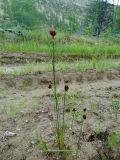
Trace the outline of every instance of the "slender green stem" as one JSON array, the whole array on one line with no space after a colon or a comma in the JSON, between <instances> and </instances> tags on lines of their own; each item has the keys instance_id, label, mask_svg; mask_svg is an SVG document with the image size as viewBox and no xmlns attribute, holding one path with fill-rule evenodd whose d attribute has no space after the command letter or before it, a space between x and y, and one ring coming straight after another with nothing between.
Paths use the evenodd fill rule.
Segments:
<instances>
[{"instance_id":1,"label":"slender green stem","mask_svg":"<svg viewBox=\"0 0 120 160\"><path fill-rule=\"evenodd\" d=\"M80 146L80 140L82 136L82 133L83 133L83 125L84 125L84 120L82 120L81 128L80 128L79 137L78 137L78 143L77 143L77 147L78 149L77 150L80 150L80 148L81 146ZM76 157L78 157L78 151L76 155ZM77 158L76 158L77 159Z\"/></svg>"},{"instance_id":2,"label":"slender green stem","mask_svg":"<svg viewBox=\"0 0 120 160\"><path fill-rule=\"evenodd\" d=\"M71 125L71 131L73 128L73 124L75 120L75 112L73 112L72 124Z\"/></svg>"},{"instance_id":3,"label":"slender green stem","mask_svg":"<svg viewBox=\"0 0 120 160\"><path fill-rule=\"evenodd\" d=\"M60 138L59 139L60 135L59 137L59 131L60 127L59 124L60 126L59 121L59 111L58 100L56 86L56 76L55 63L55 56L54 43L54 38L53 41L53 46L52 59L53 73L53 85L54 89L53 87L54 90L55 104L56 120L56 123L57 137L58 142Z\"/></svg>"},{"instance_id":4,"label":"slender green stem","mask_svg":"<svg viewBox=\"0 0 120 160\"><path fill-rule=\"evenodd\" d=\"M64 133L65 121L65 112L66 100L66 91L64 91L64 99L63 112L63 118L62 131L64 135Z\"/></svg>"}]
</instances>

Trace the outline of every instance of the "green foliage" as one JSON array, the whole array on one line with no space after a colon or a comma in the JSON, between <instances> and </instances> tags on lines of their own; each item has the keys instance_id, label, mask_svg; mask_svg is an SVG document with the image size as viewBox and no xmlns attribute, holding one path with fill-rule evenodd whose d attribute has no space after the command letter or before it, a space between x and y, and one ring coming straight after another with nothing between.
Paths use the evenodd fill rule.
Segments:
<instances>
[{"instance_id":1,"label":"green foliage","mask_svg":"<svg viewBox=\"0 0 120 160\"><path fill-rule=\"evenodd\" d=\"M110 44L103 41L103 43L99 44L100 43L96 44L95 45L95 41L93 44L89 44L89 42L84 44L76 42L74 43L60 44L56 44L55 50L58 56L63 56L63 54L72 55L78 55L85 58L89 58L106 57L112 57L120 55L120 46L116 44L112 44L112 40ZM33 40L31 41L25 41L17 43L16 43L14 39L14 42L10 42L4 43L4 41L2 45L0 45L0 50L2 51L13 52L17 52L34 53L47 53L49 56L51 53L51 49L50 44L49 42L45 44L43 42L39 43L39 42Z\"/></svg>"},{"instance_id":2,"label":"green foliage","mask_svg":"<svg viewBox=\"0 0 120 160\"><path fill-rule=\"evenodd\" d=\"M120 106L120 102L118 101L114 101L116 100L112 101L112 106L113 110L119 110Z\"/></svg>"},{"instance_id":3,"label":"green foliage","mask_svg":"<svg viewBox=\"0 0 120 160\"><path fill-rule=\"evenodd\" d=\"M115 30L119 32L120 32L120 6L117 6L116 11L115 24Z\"/></svg>"},{"instance_id":4,"label":"green foliage","mask_svg":"<svg viewBox=\"0 0 120 160\"><path fill-rule=\"evenodd\" d=\"M92 102L90 106L92 111L98 110L97 109L99 105L98 102Z\"/></svg>"},{"instance_id":5,"label":"green foliage","mask_svg":"<svg viewBox=\"0 0 120 160\"><path fill-rule=\"evenodd\" d=\"M118 111L120 107L120 102L116 100L112 101L112 106L113 112L115 116L116 121L118 118Z\"/></svg>"},{"instance_id":6,"label":"green foliage","mask_svg":"<svg viewBox=\"0 0 120 160\"><path fill-rule=\"evenodd\" d=\"M101 0L97 0L92 1L87 9L86 8L85 24L84 24L86 29L86 33L88 34L92 34L98 36L109 27L112 27L113 17L113 13L114 9L113 5L109 4L107 1Z\"/></svg>"},{"instance_id":7,"label":"green foliage","mask_svg":"<svg viewBox=\"0 0 120 160\"><path fill-rule=\"evenodd\" d=\"M2 101L1 106L0 113L4 113L5 114L9 117L12 117L19 113L25 109L25 104L26 106L25 101L25 99L20 99L19 102L17 102L14 100L8 99L7 101L5 100Z\"/></svg>"},{"instance_id":8,"label":"green foliage","mask_svg":"<svg viewBox=\"0 0 120 160\"><path fill-rule=\"evenodd\" d=\"M113 134L112 132L108 138L108 145L107 143L108 148L114 149L112 148L117 147L115 146L119 143L120 139L120 135L117 133L113 132Z\"/></svg>"},{"instance_id":9,"label":"green foliage","mask_svg":"<svg viewBox=\"0 0 120 160\"><path fill-rule=\"evenodd\" d=\"M35 4L34 0L23 0L25 1L17 0L12 0L10 1L5 1L7 2L3 5L6 5L4 9L5 15L7 17L10 19L10 23L16 25L14 26L19 25L26 28L30 28L38 24L39 22L39 13L35 5Z\"/></svg>"},{"instance_id":10,"label":"green foliage","mask_svg":"<svg viewBox=\"0 0 120 160\"><path fill-rule=\"evenodd\" d=\"M6 0L2 3L4 4L3 6L4 14L2 18L2 23L3 23L2 27L4 28L5 26L10 27L14 26L19 25L23 27L28 29L41 28L45 27L47 28L52 26L53 24L60 30L68 31L70 29L71 32L74 32L79 31L80 27L80 19L82 11L81 12L81 7L78 6L73 3L68 2L66 6L66 4L65 2L57 1L58 2L51 0L40 0Z\"/></svg>"},{"instance_id":11,"label":"green foliage","mask_svg":"<svg viewBox=\"0 0 120 160\"><path fill-rule=\"evenodd\" d=\"M42 138L42 136L38 130L36 133L36 141L38 142L36 142L39 148L46 153L48 152L48 145L46 141Z\"/></svg>"},{"instance_id":12,"label":"green foliage","mask_svg":"<svg viewBox=\"0 0 120 160\"><path fill-rule=\"evenodd\" d=\"M105 70L114 68L116 69L120 69L120 64L119 60L118 63L116 60L116 62L111 59L106 60L100 59L102 60L97 60L95 64L94 65L94 61L90 60L76 61L72 63L63 61L60 61L56 63L56 71L60 71L60 70L65 73L71 70L71 69L74 70L82 72L88 71L96 68L96 71L105 71ZM39 63L31 62L33 63L29 63L22 65L24 66L19 66L15 68L14 68L7 72L7 69L10 67L0 67L0 75L10 75L14 77L30 74L38 73L39 72L52 71L52 68L50 62L45 62ZM98 104L97 102L93 102L91 105L91 109L94 110L96 110L98 106ZM77 96L73 96L75 97L71 97L69 101L72 101L78 98ZM79 97L79 98L83 99L81 98L85 95L77 94Z\"/></svg>"}]
</instances>

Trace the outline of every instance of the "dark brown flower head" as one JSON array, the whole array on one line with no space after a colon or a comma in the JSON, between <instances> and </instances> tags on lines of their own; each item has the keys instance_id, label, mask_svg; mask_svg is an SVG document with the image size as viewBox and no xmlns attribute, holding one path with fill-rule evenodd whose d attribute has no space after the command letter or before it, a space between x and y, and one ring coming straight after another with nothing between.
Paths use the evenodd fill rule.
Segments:
<instances>
[{"instance_id":1,"label":"dark brown flower head","mask_svg":"<svg viewBox=\"0 0 120 160\"><path fill-rule=\"evenodd\" d=\"M83 115L83 119L85 120L86 119L86 115Z\"/></svg>"},{"instance_id":2,"label":"dark brown flower head","mask_svg":"<svg viewBox=\"0 0 120 160\"><path fill-rule=\"evenodd\" d=\"M65 80L65 83L68 83L68 80Z\"/></svg>"},{"instance_id":3,"label":"dark brown flower head","mask_svg":"<svg viewBox=\"0 0 120 160\"><path fill-rule=\"evenodd\" d=\"M73 135L76 133L73 131L72 134Z\"/></svg>"},{"instance_id":4,"label":"dark brown flower head","mask_svg":"<svg viewBox=\"0 0 120 160\"><path fill-rule=\"evenodd\" d=\"M52 87L52 83L53 82L49 81L48 88L51 89Z\"/></svg>"},{"instance_id":5,"label":"dark brown flower head","mask_svg":"<svg viewBox=\"0 0 120 160\"><path fill-rule=\"evenodd\" d=\"M51 38L54 38L56 34L57 34L54 26L53 25L50 31L50 35L53 37Z\"/></svg>"},{"instance_id":6,"label":"dark brown flower head","mask_svg":"<svg viewBox=\"0 0 120 160\"><path fill-rule=\"evenodd\" d=\"M76 112L76 108L72 108L74 109L71 111Z\"/></svg>"},{"instance_id":7,"label":"dark brown flower head","mask_svg":"<svg viewBox=\"0 0 120 160\"><path fill-rule=\"evenodd\" d=\"M52 84L49 84L48 88L51 89L52 88Z\"/></svg>"},{"instance_id":8,"label":"dark brown flower head","mask_svg":"<svg viewBox=\"0 0 120 160\"><path fill-rule=\"evenodd\" d=\"M88 109L84 108L83 111L86 112L86 110Z\"/></svg>"},{"instance_id":9,"label":"dark brown flower head","mask_svg":"<svg viewBox=\"0 0 120 160\"><path fill-rule=\"evenodd\" d=\"M66 112L70 112L70 108L66 108L65 111Z\"/></svg>"},{"instance_id":10,"label":"dark brown flower head","mask_svg":"<svg viewBox=\"0 0 120 160\"><path fill-rule=\"evenodd\" d=\"M68 91L69 90L69 86L67 85L65 85L64 88L65 91Z\"/></svg>"}]
</instances>

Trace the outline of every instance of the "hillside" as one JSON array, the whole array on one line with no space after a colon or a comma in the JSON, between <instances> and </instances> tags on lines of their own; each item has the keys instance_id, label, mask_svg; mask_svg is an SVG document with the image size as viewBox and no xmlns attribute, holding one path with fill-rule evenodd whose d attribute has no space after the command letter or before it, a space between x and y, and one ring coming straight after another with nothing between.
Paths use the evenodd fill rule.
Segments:
<instances>
[{"instance_id":1,"label":"hillside","mask_svg":"<svg viewBox=\"0 0 120 160\"><path fill-rule=\"evenodd\" d=\"M37 3L38 4L37 6L39 11L41 15L42 16L40 16L43 21L46 20L50 26L53 22L53 24L57 24L61 25L61 28L66 25L69 26L73 26L72 28L76 27L73 25L77 24L79 26L81 20L83 9L86 5L88 1L89 0L74 0L76 1L70 0L65 0L67 1L59 0L42 0L38 0ZM70 25L71 19L73 24L71 24Z\"/></svg>"},{"instance_id":2,"label":"hillside","mask_svg":"<svg viewBox=\"0 0 120 160\"><path fill-rule=\"evenodd\" d=\"M88 0L68 0L65 1L61 0L34 0L35 2L36 8L38 9L39 13L39 17L41 24L41 26L51 26L53 24L57 26L58 27L59 25L62 30L64 28L68 29L72 28L72 29L76 28L75 29L79 28L82 19L83 9L87 4L88 2ZM8 0L8 2L4 1L1 1L0 4L1 15L1 19L5 19L2 17L7 17L8 20L9 15L5 16L3 16L3 4L6 8L6 3L10 2L9 3L10 5L11 1L12 0ZM20 6L24 5L24 1L20 1ZM9 4L7 8L9 9Z\"/></svg>"}]
</instances>

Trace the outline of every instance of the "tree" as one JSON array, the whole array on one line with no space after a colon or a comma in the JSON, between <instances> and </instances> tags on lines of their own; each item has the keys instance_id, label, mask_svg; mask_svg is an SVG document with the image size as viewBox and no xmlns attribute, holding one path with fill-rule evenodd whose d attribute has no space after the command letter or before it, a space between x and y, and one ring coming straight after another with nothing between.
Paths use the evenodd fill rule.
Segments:
<instances>
[{"instance_id":1,"label":"tree","mask_svg":"<svg viewBox=\"0 0 120 160\"><path fill-rule=\"evenodd\" d=\"M120 32L120 6L117 6L116 11L115 24L115 29Z\"/></svg>"},{"instance_id":2,"label":"tree","mask_svg":"<svg viewBox=\"0 0 120 160\"><path fill-rule=\"evenodd\" d=\"M30 28L34 27L35 25L39 23L39 13L36 7L34 0L9 0L11 1L5 0L6 3L3 5L5 5L4 10L5 16L9 18L10 22L15 25L19 25L23 27Z\"/></svg>"},{"instance_id":3,"label":"tree","mask_svg":"<svg viewBox=\"0 0 120 160\"><path fill-rule=\"evenodd\" d=\"M117 0L117 4L115 5L114 6L114 12L113 25L113 26L112 30L113 28L113 32L117 32L115 31L120 32L120 8L119 4L120 0ZM115 1L113 0L114 2L112 3L115 3Z\"/></svg>"},{"instance_id":4,"label":"tree","mask_svg":"<svg viewBox=\"0 0 120 160\"><path fill-rule=\"evenodd\" d=\"M102 32L106 30L108 28L112 26L113 19L114 5L110 4L109 4L107 0L95 0L91 2L87 9L85 19L85 24L86 28L90 30L91 31L93 35L99 36L101 33Z\"/></svg>"}]
</instances>

